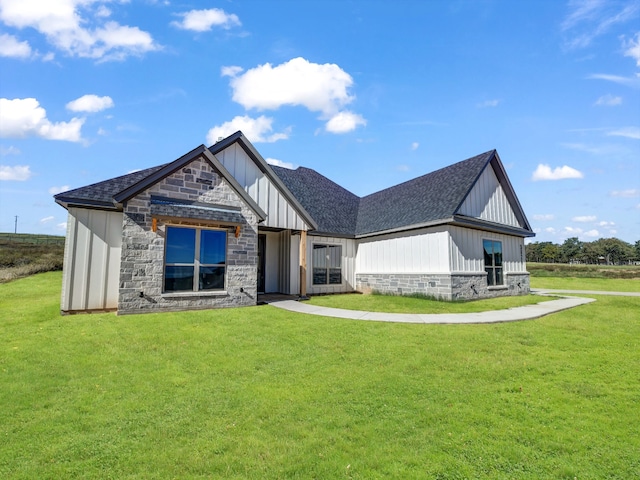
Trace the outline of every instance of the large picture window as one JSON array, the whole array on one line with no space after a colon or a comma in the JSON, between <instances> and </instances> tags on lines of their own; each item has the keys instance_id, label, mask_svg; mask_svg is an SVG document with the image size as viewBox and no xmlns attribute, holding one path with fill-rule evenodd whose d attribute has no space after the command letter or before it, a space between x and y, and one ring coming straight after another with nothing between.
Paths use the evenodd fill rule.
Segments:
<instances>
[{"instance_id":1,"label":"large picture window","mask_svg":"<svg viewBox=\"0 0 640 480\"><path fill-rule=\"evenodd\" d=\"M342 279L341 260L342 258L340 245L324 245L314 244L312 256L313 278L313 285L342 284Z\"/></svg>"},{"instance_id":2,"label":"large picture window","mask_svg":"<svg viewBox=\"0 0 640 480\"><path fill-rule=\"evenodd\" d=\"M484 260L487 277L488 286L498 286L504 284L503 265L502 242L493 240L483 240Z\"/></svg>"},{"instance_id":3,"label":"large picture window","mask_svg":"<svg viewBox=\"0 0 640 480\"><path fill-rule=\"evenodd\" d=\"M227 231L193 228L175 227L169 226L166 232L164 287L164 292L195 291L207 291L224 290L225 284Z\"/></svg>"}]
</instances>

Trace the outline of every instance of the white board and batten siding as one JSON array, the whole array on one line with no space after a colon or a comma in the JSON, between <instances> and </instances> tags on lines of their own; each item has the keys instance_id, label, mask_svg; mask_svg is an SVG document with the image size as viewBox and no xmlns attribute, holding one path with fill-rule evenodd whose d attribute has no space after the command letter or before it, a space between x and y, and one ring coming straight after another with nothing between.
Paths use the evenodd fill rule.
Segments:
<instances>
[{"instance_id":1,"label":"white board and batten siding","mask_svg":"<svg viewBox=\"0 0 640 480\"><path fill-rule=\"evenodd\" d=\"M325 294L332 293L351 292L355 291L355 267L356 249L357 241L354 239L339 238L309 235L307 238L307 273L306 277L307 291L310 294ZM324 245L341 245L341 257L342 283L339 285L313 285L313 244Z\"/></svg>"},{"instance_id":2,"label":"white board and batten siding","mask_svg":"<svg viewBox=\"0 0 640 480\"><path fill-rule=\"evenodd\" d=\"M449 226L450 234L450 247L451 271L458 273L484 272L483 240L496 240L502 242L504 273L526 273L524 238L514 236L487 232L456 226Z\"/></svg>"},{"instance_id":3,"label":"white board and batten siding","mask_svg":"<svg viewBox=\"0 0 640 480\"><path fill-rule=\"evenodd\" d=\"M449 273L449 236L446 226L415 230L409 233L397 233L359 240L356 262L356 270L359 274L376 273Z\"/></svg>"},{"instance_id":4,"label":"white board and batten siding","mask_svg":"<svg viewBox=\"0 0 640 480\"><path fill-rule=\"evenodd\" d=\"M463 215L469 216L496 223L517 227L521 227L506 195L494 172L493 168L489 165L483 172L463 203L458 212Z\"/></svg>"},{"instance_id":5,"label":"white board and batten siding","mask_svg":"<svg viewBox=\"0 0 640 480\"><path fill-rule=\"evenodd\" d=\"M298 230L309 230L308 226L275 185L238 144L234 143L222 151L216 154L216 157L267 215L267 220L260 226Z\"/></svg>"},{"instance_id":6,"label":"white board and batten siding","mask_svg":"<svg viewBox=\"0 0 640 480\"><path fill-rule=\"evenodd\" d=\"M67 234L64 258L62 296L62 311L78 311L116 309L118 301L122 235L123 213L113 212L69 207Z\"/></svg>"}]
</instances>

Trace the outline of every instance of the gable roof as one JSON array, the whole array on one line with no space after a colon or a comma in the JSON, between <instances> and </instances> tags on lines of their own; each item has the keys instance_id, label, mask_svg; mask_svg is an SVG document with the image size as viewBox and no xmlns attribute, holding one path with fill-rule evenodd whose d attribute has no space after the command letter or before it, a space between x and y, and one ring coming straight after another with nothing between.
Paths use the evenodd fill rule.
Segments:
<instances>
[{"instance_id":1,"label":"gable roof","mask_svg":"<svg viewBox=\"0 0 640 480\"><path fill-rule=\"evenodd\" d=\"M266 214L238 183L235 179L205 146L202 145L170 163L137 172L59 194L54 196L56 202L67 208L71 206L81 206L117 210L121 210L123 203L189 164L198 157L202 157L213 166L257 215L262 220L266 219Z\"/></svg>"},{"instance_id":2,"label":"gable roof","mask_svg":"<svg viewBox=\"0 0 640 480\"><path fill-rule=\"evenodd\" d=\"M495 149L463 161L361 198L355 195L313 170L301 167L294 170L272 167L274 171L319 223L318 232L361 237L448 223L457 224L526 236L533 234ZM523 228L504 226L458 214L458 211L483 172L489 165L493 168Z\"/></svg>"}]
</instances>

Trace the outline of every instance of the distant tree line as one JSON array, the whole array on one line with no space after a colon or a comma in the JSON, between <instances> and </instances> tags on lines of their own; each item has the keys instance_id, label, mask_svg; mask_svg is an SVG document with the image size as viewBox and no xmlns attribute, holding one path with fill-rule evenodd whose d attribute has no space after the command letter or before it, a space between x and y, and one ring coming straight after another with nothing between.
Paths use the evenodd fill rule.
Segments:
<instances>
[{"instance_id":1,"label":"distant tree line","mask_svg":"<svg viewBox=\"0 0 640 480\"><path fill-rule=\"evenodd\" d=\"M640 262L640 239L633 245L616 238L604 238L591 242L582 242L576 236L567 239L560 245L549 242L536 242L526 245L526 261L531 262L566 263L602 264L613 265L626 264Z\"/></svg>"}]
</instances>

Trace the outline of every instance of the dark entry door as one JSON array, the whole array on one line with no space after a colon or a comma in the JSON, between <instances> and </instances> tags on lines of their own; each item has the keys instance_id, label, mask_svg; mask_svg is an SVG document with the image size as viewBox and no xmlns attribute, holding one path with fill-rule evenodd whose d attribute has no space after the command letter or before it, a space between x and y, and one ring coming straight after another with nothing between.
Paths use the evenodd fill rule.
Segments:
<instances>
[{"instance_id":1,"label":"dark entry door","mask_svg":"<svg viewBox=\"0 0 640 480\"><path fill-rule=\"evenodd\" d=\"M265 293L265 263L266 241L266 235L262 234L258 234L258 270L257 279L258 283L257 288L258 293Z\"/></svg>"}]
</instances>

